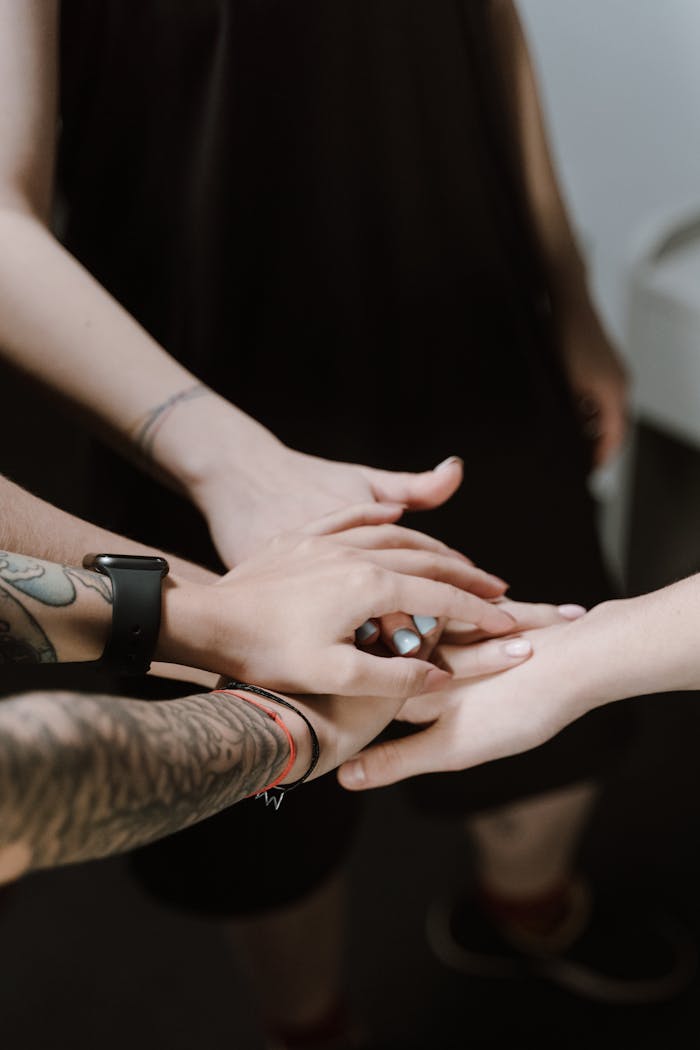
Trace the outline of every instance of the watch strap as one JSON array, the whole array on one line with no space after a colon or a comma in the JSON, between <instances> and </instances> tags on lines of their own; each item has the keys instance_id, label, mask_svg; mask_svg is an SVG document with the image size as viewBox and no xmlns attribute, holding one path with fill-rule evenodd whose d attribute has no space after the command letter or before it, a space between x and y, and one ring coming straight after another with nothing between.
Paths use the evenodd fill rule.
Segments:
<instances>
[{"instance_id":1,"label":"watch strap","mask_svg":"<svg viewBox=\"0 0 700 1050\"><path fill-rule=\"evenodd\" d=\"M106 575L112 582L112 621L110 633L98 663L118 674L135 675L148 673L158 643L162 611L162 579L169 569L164 559L142 559L153 563L149 566L136 565L136 559L97 555L87 566Z\"/></svg>"}]
</instances>

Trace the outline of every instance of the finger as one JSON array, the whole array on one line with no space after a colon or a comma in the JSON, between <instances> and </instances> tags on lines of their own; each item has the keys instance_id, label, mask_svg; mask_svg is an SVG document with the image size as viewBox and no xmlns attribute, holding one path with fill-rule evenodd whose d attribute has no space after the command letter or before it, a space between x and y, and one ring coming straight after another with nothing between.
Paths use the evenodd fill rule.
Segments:
<instances>
[{"instance_id":1,"label":"finger","mask_svg":"<svg viewBox=\"0 0 700 1050\"><path fill-rule=\"evenodd\" d=\"M368 646L373 644L380 638L380 628L379 623L374 620L367 620L355 631L355 641L358 646Z\"/></svg>"},{"instance_id":2,"label":"finger","mask_svg":"<svg viewBox=\"0 0 700 1050\"><path fill-rule=\"evenodd\" d=\"M352 791L366 790L389 785L422 773L433 771L438 732L436 728L432 726L413 735L397 740L386 741L372 746L353 759L343 764L338 771L338 780L342 787Z\"/></svg>"},{"instance_id":3,"label":"finger","mask_svg":"<svg viewBox=\"0 0 700 1050\"><path fill-rule=\"evenodd\" d=\"M511 633L516 627L514 619L497 604L491 603L450 584L419 577L387 572L376 580L376 587L372 588L362 585L358 598L363 604L364 618L380 618L393 612L410 609L413 615L453 619L476 626L492 635ZM371 597L371 605L368 610L366 603L368 593ZM358 581L362 580L358 573Z\"/></svg>"},{"instance_id":4,"label":"finger","mask_svg":"<svg viewBox=\"0 0 700 1050\"><path fill-rule=\"evenodd\" d=\"M419 653L422 643L422 637L411 617L404 613L394 613L383 617L380 622L381 626L381 638L389 651L398 656L414 656ZM437 621L432 618L426 618L432 620L437 627Z\"/></svg>"},{"instance_id":5,"label":"finger","mask_svg":"<svg viewBox=\"0 0 700 1050\"><path fill-rule=\"evenodd\" d=\"M503 599L497 603L499 608L507 612L513 617L518 631L530 630L579 619L586 614L586 610L582 605L572 604L557 606L544 603L526 603ZM444 635L444 643L465 646L479 641L486 637L483 631L466 630L456 625L449 624Z\"/></svg>"},{"instance_id":6,"label":"finger","mask_svg":"<svg viewBox=\"0 0 700 1050\"><path fill-rule=\"evenodd\" d=\"M438 620L434 617L414 616L412 618L414 624L422 638L422 645L418 657L424 660L430 660L433 653L440 642L445 625L445 620Z\"/></svg>"},{"instance_id":7,"label":"finger","mask_svg":"<svg viewBox=\"0 0 700 1050\"><path fill-rule=\"evenodd\" d=\"M393 572L430 579L450 584L483 598L501 598L507 588L505 581L465 562L442 554L417 550L368 550L361 556Z\"/></svg>"},{"instance_id":8,"label":"finger","mask_svg":"<svg viewBox=\"0 0 700 1050\"><path fill-rule=\"evenodd\" d=\"M473 565L472 561L467 556L436 539L417 530L391 524L351 528L343 531L337 538L345 544L362 549L387 549L391 548L420 549L454 557Z\"/></svg>"},{"instance_id":9,"label":"finger","mask_svg":"<svg viewBox=\"0 0 700 1050\"><path fill-rule=\"evenodd\" d=\"M512 637L507 639L485 641L465 647L459 646L441 645L439 652L441 666L449 670L459 678L472 678L490 676L512 668L524 662L532 656L533 648L531 641L521 637Z\"/></svg>"},{"instance_id":10,"label":"finger","mask_svg":"<svg viewBox=\"0 0 700 1050\"><path fill-rule=\"evenodd\" d=\"M363 472L370 484L376 500L404 503L411 510L430 509L441 505L447 501L461 485L463 478L463 461L458 457L452 456L437 466L434 470L421 473L400 473L363 468Z\"/></svg>"},{"instance_id":11,"label":"finger","mask_svg":"<svg viewBox=\"0 0 700 1050\"><path fill-rule=\"evenodd\" d=\"M305 534L317 536L328 535L362 526L374 526L395 522L402 516L406 509L405 505L395 502L383 502L352 505L330 513L304 526L300 531Z\"/></svg>"},{"instance_id":12,"label":"finger","mask_svg":"<svg viewBox=\"0 0 700 1050\"><path fill-rule=\"evenodd\" d=\"M348 697L376 697L399 700L439 691L452 681L452 675L447 671L436 667L429 662L408 657L392 657L371 655L353 647L337 645L331 655L326 671L319 674L319 691L339 694Z\"/></svg>"}]
</instances>

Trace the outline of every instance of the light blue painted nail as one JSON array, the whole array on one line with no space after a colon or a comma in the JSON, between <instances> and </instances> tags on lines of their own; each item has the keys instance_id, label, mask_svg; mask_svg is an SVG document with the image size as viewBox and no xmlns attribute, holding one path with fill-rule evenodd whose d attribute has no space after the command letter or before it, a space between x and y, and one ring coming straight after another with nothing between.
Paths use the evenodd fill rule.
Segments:
<instances>
[{"instance_id":1,"label":"light blue painted nail","mask_svg":"<svg viewBox=\"0 0 700 1050\"><path fill-rule=\"evenodd\" d=\"M359 644L363 644L373 637L377 634L377 626L370 620L368 620L359 627L356 632L356 640Z\"/></svg>"},{"instance_id":2,"label":"light blue painted nail","mask_svg":"<svg viewBox=\"0 0 700 1050\"><path fill-rule=\"evenodd\" d=\"M417 629L422 636L426 636L436 629L438 625L438 621L434 617L424 616L414 616L413 621Z\"/></svg>"},{"instance_id":3,"label":"light blue painted nail","mask_svg":"<svg viewBox=\"0 0 700 1050\"><path fill-rule=\"evenodd\" d=\"M399 655L407 655L419 649L421 644L421 639L417 634L408 629L399 629L393 635L393 643Z\"/></svg>"}]
</instances>

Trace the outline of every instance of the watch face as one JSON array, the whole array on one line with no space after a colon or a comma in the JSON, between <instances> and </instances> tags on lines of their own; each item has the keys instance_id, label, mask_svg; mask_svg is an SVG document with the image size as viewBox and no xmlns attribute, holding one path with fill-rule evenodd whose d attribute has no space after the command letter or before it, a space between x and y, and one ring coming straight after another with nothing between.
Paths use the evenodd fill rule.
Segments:
<instances>
[{"instance_id":1,"label":"watch face","mask_svg":"<svg viewBox=\"0 0 700 1050\"><path fill-rule=\"evenodd\" d=\"M83 562L84 567L104 572L111 569L116 569L132 571L138 571L159 572L162 577L166 576L169 570L168 562L164 558L155 556L120 555L112 554L87 555Z\"/></svg>"}]
</instances>

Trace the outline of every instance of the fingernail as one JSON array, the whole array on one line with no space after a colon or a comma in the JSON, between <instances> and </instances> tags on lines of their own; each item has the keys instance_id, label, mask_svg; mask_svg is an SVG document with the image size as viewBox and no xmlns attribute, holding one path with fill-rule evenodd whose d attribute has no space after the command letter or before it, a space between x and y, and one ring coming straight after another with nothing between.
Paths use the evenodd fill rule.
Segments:
<instances>
[{"instance_id":1,"label":"fingernail","mask_svg":"<svg viewBox=\"0 0 700 1050\"><path fill-rule=\"evenodd\" d=\"M416 651L420 648L421 640L419 636L414 632L408 629L400 629L393 634L392 639L395 647L399 655L407 655Z\"/></svg>"},{"instance_id":2,"label":"fingernail","mask_svg":"<svg viewBox=\"0 0 700 1050\"><path fill-rule=\"evenodd\" d=\"M356 760L345 764L342 768L342 783L347 787L353 787L360 786L366 782L366 777L362 761Z\"/></svg>"},{"instance_id":3,"label":"fingernail","mask_svg":"<svg viewBox=\"0 0 700 1050\"><path fill-rule=\"evenodd\" d=\"M439 471L447 468L451 466L456 463L463 464L461 457L453 455L449 457L443 461L434 468L435 471Z\"/></svg>"},{"instance_id":4,"label":"fingernail","mask_svg":"<svg viewBox=\"0 0 700 1050\"><path fill-rule=\"evenodd\" d=\"M420 634L424 637L436 629L438 625L438 621L434 617L424 616L413 616L413 621Z\"/></svg>"},{"instance_id":5,"label":"fingernail","mask_svg":"<svg viewBox=\"0 0 700 1050\"><path fill-rule=\"evenodd\" d=\"M356 632L356 641L360 644L364 644L376 635L378 628L372 621L368 620L359 627Z\"/></svg>"},{"instance_id":6,"label":"fingernail","mask_svg":"<svg viewBox=\"0 0 700 1050\"><path fill-rule=\"evenodd\" d=\"M570 620L575 620L580 618L586 614L587 610L582 606L575 604L566 604L558 607L559 614L565 619Z\"/></svg>"},{"instance_id":7,"label":"fingernail","mask_svg":"<svg viewBox=\"0 0 700 1050\"><path fill-rule=\"evenodd\" d=\"M515 658L519 658L524 657L532 653L532 645L526 639L513 639L506 643L503 648L505 653L509 656Z\"/></svg>"}]
</instances>

